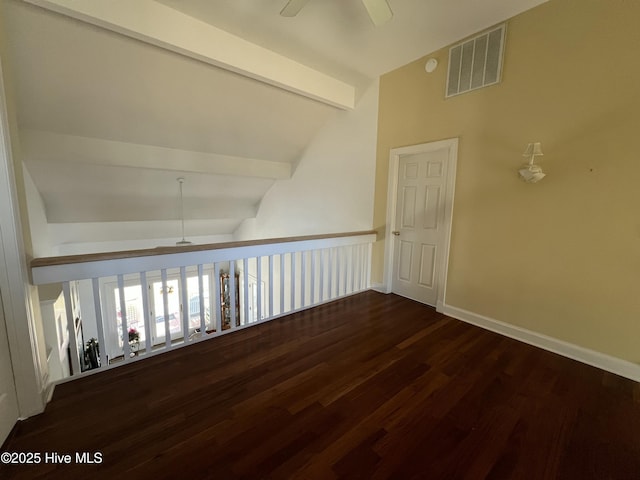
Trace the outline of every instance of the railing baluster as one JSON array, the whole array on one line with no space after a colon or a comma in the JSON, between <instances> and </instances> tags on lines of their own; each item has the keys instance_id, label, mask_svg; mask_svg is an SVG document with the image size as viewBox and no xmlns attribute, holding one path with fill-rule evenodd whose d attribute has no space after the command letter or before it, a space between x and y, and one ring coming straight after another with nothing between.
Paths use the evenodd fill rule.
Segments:
<instances>
[{"instance_id":1,"label":"railing baluster","mask_svg":"<svg viewBox=\"0 0 640 480\"><path fill-rule=\"evenodd\" d=\"M367 247L366 261L365 278L365 288L370 288L371 263L372 249L372 244L370 243Z\"/></svg>"},{"instance_id":2,"label":"railing baluster","mask_svg":"<svg viewBox=\"0 0 640 480\"><path fill-rule=\"evenodd\" d=\"M364 255L361 248L361 245L358 245L358 279L359 291L362 291L364 288L364 278L365 260Z\"/></svg>"},{"instance_id":3,"label":"railing baluster","mask_svg":"<svg viewBox=\"0 0 640 480\"><path fill-rule=\"evenodd\" d=\"M77 346L77 333L75 323L74 311L71 298L70 282L63 282L63 289L64 299L67 321L67 325L69 337L69 348L70 350L72 370L71 375L75 375L81 373L79 357L79 352Z\"/></svg>"},{"instance_id":4,"label":"railing baluster","mask_svg":"<svg viewBox=\"0 0 640 480\"><path fill-rule=\"evenodd\" d=\"M358 292L362 291L362 245L358 245L356 246L358 258Z\"/></svg>"},{"instance_id":5,"label":"railing baluster","mask_svg":"<svg viewBox=\"0 0 640 480\"><path fill-rule=\"evenodd\" d=\"M343 264L344 286L344 295L348 294L349 282L349 250L346 246L342 248L342 260Z\"/></svg>"},{"instance_id":6,"label":"railing baluster","mask_svg":"<svg viewBox=\"0 0 640 480\"><path fill-rule=\"evenodd\" d=\"M345 296L353 291L351 287L351 247L346 246L348 247L344 247L344 290Z\"/></svg>"},{"instance_id":7,"label":"railing baluster","mask_svg":"<svg viewBox=\"0 0 640 480\"><path fill-rule=\"evenodd\" d=\"M367 260L366 256L367 250L367 245L361 245L361 271L362 277L361 286L361 290L365 290L367 288L366 281L366 270Z\"/></svg>"},{"instance_id":8,"label":"railing baluster","mask_svg":"<svg viewBox=\"0 0 640 480\"><path fill-rule=\"evenodd\" d=\"M342 262L343 282L343 295L346 295L348 292L348 270L349 266L348 259L348 247L341 247Z\"/></svg>"},{"instance_id":9,"label":"railing baluster","mask_svg":"<svg viewBox=\"0 0 640 480\"><path fill-rule=\"evenodd\" d=\"M328 248L328 272L327 270L328 277L328 292L327 299L330 300L333 298L333 277L334 273L333 262L334 253L333 248Z\"/></svg>"},{"instance_id":10,"label":"railing baluster","mask_svg":"<svg viewBox=\"0 0 640 480\"><path fill-rule=\"evenodd\" d=\"M324 273L325 269L324 256L324 249L320 249L319 253L320 259L319 257L320 262L319 281L319 301L323 303L324 297Z\"/></svg>"},{"instance_id":11,"label":"railing baluster","mask_svg":"<svg viewBox=\"0 0 640 480\"><path fill-rule=\"evenodd\" d=\"M280 306L279 304L280 310L280 314L285 314L284 298L285 300L285 254L281 252L280 257L280 269L279 273L280 279Z\"/></svg>"},{"instance_id":12,"label":"railing baluster","mask_svg":"<svg viewBox=\"0 0 640 480\"><path fill-rule=\"evenodd\" d=\"M243 324L249 324L249 293L248 270L248 258L243 258L243 270L244 286L243 290L244 298L244 319Z\"/></svg>"},{"instance_id":13,"label":"railing baluster","mask_svg":"<svg viewBox=\"0 0 640 480\"><path fill-rule=\"evenodd\" d=\"M189 318L190 316L188 298L188 290L186 272L186 267L182 266L180 267L181 293L181 297L182 309L181 307L182 319L183 341L186 344L189 340Z\"/></svg>"},{"instance_id":14,"label":"railing baluster","mask_svg":"<svg viewBox=\"0 0 640 480\"><path fill-rule=\"evenodd\" d=\"M204 338L206 334L206 326L204 294L204 267L202 263L197 266L198 272L198 281L199 303L200 329L200 338Z\"/></svg>"},{"instance_id":15,"label":"railing baluster","mask_svg":"<svg viewBox=\"0 0 640 480\"><path fill-rule=\"evenodd\" d=\"M349 260L349 249L347 245L342 248L342 256L343 276L343 280L344 290L343 295L347 295L349 292L349 271L350 265Z\"/></svg>"},{"instance_id":16,"label":"railing baluster","mask_svg":"<svg viewBox=\"0 0 640 480\"><path fill-rule=\"evenodd\" d=\"M171 341L170 322L169 317L168 294L167 277L167 273L166 269L161 269L162 291L164 313L165 333L165 345L168 350L171 346Z\"/></svg>"},{"instance_id":17,"label":"railing baluster","mask_svg":"<svg viewBox=\"0 0 640 480\"><path fill-rule=\"evenodd\" d=\"M354 293L360 290L359 285L360 278L359 275L359 263L360 259L359 254L359 245L355 245L353 248L353 257L352 262L353 262L352 266L353 270L353 291Z\"/></svg>"},{"instance_id":18,"label":"railing baluster","mask_svg":"<svg viewBox=\"0 0 640 480\"><path fill-rule=\"evenodd\" d=\"M349 284L348 279L349 262L348 255L348 247L344 246L346 247L341 247L342 263L342 267L343 283L342 281L343 287L343 295L347 295L348 291Z\"/></svg>"},{"instance_id":19,"label":"railing baluster","mask_svg":"<svg viewBox=\"0 0 640 480\"><path fill-rule=\"evenodd\" d=\"M220 272L220 268L218 263L214 263L214 292L215 290L213 304L215 307L214 311L215 313L215 328L216 334L220 334L222 331L222 304L221 295Z\"/></svg>"},{"instance_id":20,"label":"railing baluster","mask_svg":"<svg viewBox=\"0 0 640 480\"><path fill-rule=\"evenodd\" d=\"M341 264L342 280L343 292L343 296L347 294L349 285L348 280L348 271L349 267L348 256L348 247L344 246L340 248L341 252L341 257L342 261Z\"/></svg>"},{"instance_id":21,"label":"railing baluster","mask_svg":"<svg viewBox=\"0 0 640 480\"><path fill-rule=\"evenodd\" d=\"M94 310L95 314L98 338L98 344L100 352L100 366L103 367L107 364L106 347L104 332L100 292L99 282L99 278L93 278L92 281L94 305Z\"/></svg>"},{"instance_id":22,"label":"railing baluster","mask_svg":"<svg viewBox=\"0 0 640 480\"><path fill-rule=\"evenodd\" d=\"M291 263L291 311L295 311L295 294L296 278L295 263L296 265L295 258L295 252L290 253Z\"/></svg>"},{"instance_id":23,"label":"railing baluster","mask_svg":"<svg viewBox=\"0 0 640 480\"><path fill-rule=\"evenodd\" d=\"M301 300L300 307L303 308L305 307L306 287L306 252L302 250L301 255Z\"/></svg>"},{"instance_id":24,"label":"railing baluster","mask_svg":"<svg viewBox=\"0 0 640 480\"><path fill-rule=\"evenodd\" d=\"M237 321L236 317L237 313L236 304L236 292L235 269L236 264L234 260L229 261L229 285L230 293L229 291L230 307L230 329L235 329L237 325Z\"/></svg>"},{"instance_id":25,"label":"railing baluster","mask_svg":"<svg viewBox=\"0 0 640 480\"><path fill-rule=\"evenodd\" d=\"M349 275L350 271L350 265L349 246L344 246L346 247L342 247L343 255L343 259L344 291L344 295L350 293L349 289L350 287Z\"/></svg>"},{"instance_id":26,"label":"railing baluster","mask_svg":"<svg viewBox=\"0 0 640 480\"><path fill-rule=\"evenodd\" d=\"M315 304L315 289L316 281L315 283L316 263L316 251L312 249L311 254L311 291L310 289L311 295L310 304L313 305Z\"/></svg>"},{"instance_id":27,"label":"railing baluster","mask_svg":"<svg viewBox=\"0 0 640 480\"><path fill-rule=\"evenodd\" d=\"M340 297L341 277L341 248L337 246L336 251L336 297Z\"/></svg>"},{"instance_id":28,"label":"railing baluster","mask_svg":"<svg viewBox=\"0 0 640 480\"><path fill-rule=\"evenodd\" d=\"M345 247L338 247L339 253L338 257L340 260L340 285L342 288L342 294L341 296L347 293L347 271L345 257Z\"/></svg>"},{"instance_id":29,"label":"railing baluster","mask_svg":"<svg viewBox=\"0 0 640 480\"><path fill-rule=\"evenodd\" d=\"M140 278L141 292L143 307L143 313L145 333L145 353L147 354L151 352L152 348L152 337L151 324L155 329L155 319L152 319L150 315L149 302L149 285L148 287L146 272L140 272Z\"/></svg>"},{"instance_id":30,"label":"railing baluster","mask_svg":"<svg viewBox=\"0 0 640 480\"><path fill-rule=\"evenodd\" d=\"M349 247L350 252L349 257L349 269L351 277L351 290L350 294L355 292L355 274L356 270L355 263L357 258L355 252L355 248L353 245Z\"/></svg>"},{"instance_id":31,"label":"railing baluster","mask_svg":"<svg viewBox=\"0 0 640 480\"><path fill-rule=\"evenodd\" d=\"M262 288L261 290L262 282L261 268L262 266L262 257L258 256L256 258L257 294L257 311L256 320L257 322L261 321L262 317Z\"/></svg>"},{"instance_id":32,"label":"railing baluster","mask_svg":"<svg viewBox=\"0 0 640 480\"><path fill-rule=\"evenodd\" d=\"M269 283L269 318L272 318L274 314L274 310L273 306L274 300L274 290L273 281L274 277L273 266L273 255L269 255L268 260L268 267L269 271L268 275Z\"/></svg>"},{"instance_id":33,"label":"railing baluster","mask_svg":"<svg viewBox=\"0 0 640 480\"><path fill-rule=\"evenodd\" d=\"M342 257L342 251L341 247L336 247L336 275L337 279L336 284L336 298L339 298L341 295L341 289L343 285L342 278L342 265L341 261Z\"/></svg>"},{"instance_id":34,"label":"railing baluster","mask_svg":"<svg viewBox=\"0 0 640 480\"><path fill-rule=\"evenodd\" d=\"M117 283L119 291L119 295L121 315L122 335L123 346L124 362L128 362L130 358L131 349L130 351L128 328L126 306L125 298L124 285L124 279L122 274L117 276Z\"/></svg>"}]
</instances>

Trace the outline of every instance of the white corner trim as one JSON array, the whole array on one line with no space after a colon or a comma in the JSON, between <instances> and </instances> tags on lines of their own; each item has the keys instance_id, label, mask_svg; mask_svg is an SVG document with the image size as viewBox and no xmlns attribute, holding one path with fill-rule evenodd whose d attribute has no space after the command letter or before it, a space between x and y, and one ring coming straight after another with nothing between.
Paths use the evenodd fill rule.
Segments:
<instances>
[{"instance_id":1,"label":"white corner trim","mask_svg":"<svg viewBox=\"0 0 640 480\"><path fill-rule=\"evenodd\" d=\"M520 327L503 322L456 307L444 305L438 311L446 315L465 322L520 341L586 364L621 376L632 380L640 382L640 364L633 363L551 337Z\"/></svg>"}]
</instances>

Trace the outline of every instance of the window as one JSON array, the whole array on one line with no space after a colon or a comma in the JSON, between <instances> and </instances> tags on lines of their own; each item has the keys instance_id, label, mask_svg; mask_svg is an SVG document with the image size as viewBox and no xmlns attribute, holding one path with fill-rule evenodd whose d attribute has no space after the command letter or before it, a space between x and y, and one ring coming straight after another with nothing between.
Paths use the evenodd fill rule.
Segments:
<instances>
[{"instance_id":1,"label":"window","mask_svg":"<svg viewBox=\"0 0 640 480\"><path fill-rule=\"evenodd\" d=\"M144 350L146 342L146 334L143 292L147 291L148 299L149 317L152 321L149 326L151 345L166 343L166 329L163 284L159 272L154 275L148 274L146 289L142 288L139 275L125 276L124 295L127 329L135 328L139 334L140 351ZM120 299L120 291L115 279L104 283L103 290L106 300L103 315L105 322L105 335L106 351L109 358L115 358L123 355L123 323ZM171 342L185 338L182 316L182 288L179 270L167 271L167 311ZM201 329L199 279L195 270L188 272L186 286L188 303L185 307L188 314L188 336ZM205 330L213 329L211 315L211 272L207 271L202 276Z\"/></svg>"}]
</instances>

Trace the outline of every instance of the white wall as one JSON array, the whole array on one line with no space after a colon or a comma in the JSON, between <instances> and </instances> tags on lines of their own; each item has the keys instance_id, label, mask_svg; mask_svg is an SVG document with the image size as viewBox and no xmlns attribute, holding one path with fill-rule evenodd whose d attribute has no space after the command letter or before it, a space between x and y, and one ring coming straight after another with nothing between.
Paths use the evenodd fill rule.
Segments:
<instances>
[{"instance_id":1,"label":"white wall","mask_svg":"<svg viewBox=\"0 0 640 480\"><path fill-rule=\"evenodd\" d=\"M291 179L277 181L263 198L256 218L243 220L232 235L215 233L234 227L237 220L199 221L189 220L186 227L187 239L197 243L208 243L309 234L367 230L372 228L379 85L377 79L364 92L353 111L337 111L334 117L322 128L301 157ZM173 232L178 231L178 222L115 222L68 224L47 223L43 201L30 175L25 168L25 179L35 256L66 255L148 248L173 244L181 238L171 238Z\"/></svg>"},{"instance_id":2,"label":"white wall","mask_svg":"<svg viewBox=\"0 0 640 480\"><path fill-rule=\"evenodd\" d=\"M365 230L372 229L377 127L377 117L379 84L377 80L369 86L354 110L340 112L321 130L302 156L291 179L277 181L263 198L256 218L244 220L234 233L234 239L241 240L310 234Z\"/></svg>"},{"instance_id":3,"label":"white wall","mask_svg":"<svg viewBox=\"0 0 640 480\"><path fill-rule=\"evenodd\" d=\"M33 253L33 257L43 257L52 255L49 228L47 221L45 208L43 200L26 166L23 163L23 175L24 179L30 230L31 234Z\"/></svg>"},{"instance_id":4,"label":"white wall","mask_svg":"<svg viewBox=\"0 0 640 480\"><path fill-rule=\"evenodd\" d=\"M52 255L67 255L84 254L100 252L109 252L142 249L155 248L161 246L175 246L176 242L182 239L180 237L174 237L170 238L150 238L142 239L112 240L100 242L91 241L83 242L73 242L54 245L52 248ZM233 236L229 234L221 235L197 236L186 236L187 240L197 244L202 244L226 242L233 240ZM143 227L151 222L140 222ZM60 224L51 224L50 227L58 227ZM105 223L105 228L112 224ZM112 228L118 228L117 224Z\"/></svg>"}]
</instances>

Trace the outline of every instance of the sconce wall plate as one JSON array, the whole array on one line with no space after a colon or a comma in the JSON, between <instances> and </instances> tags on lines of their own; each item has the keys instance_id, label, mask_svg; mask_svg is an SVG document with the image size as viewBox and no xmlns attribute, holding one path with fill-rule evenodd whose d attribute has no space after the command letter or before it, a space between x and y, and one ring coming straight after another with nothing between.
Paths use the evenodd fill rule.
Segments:
<instances>
[{"instance_id":1,"label":"sconce wall plate","mask_svg":"<svg viewBox=\"0 0 640 480\"><path fill-rule=\"evenodd\" d=\"M519 170L519 175L525 182L530 183L536 183L541 180L547 175L542 172L540 167L536 165L532 165L532 166L525 168Z\"/></svg>"}]
</instances>

